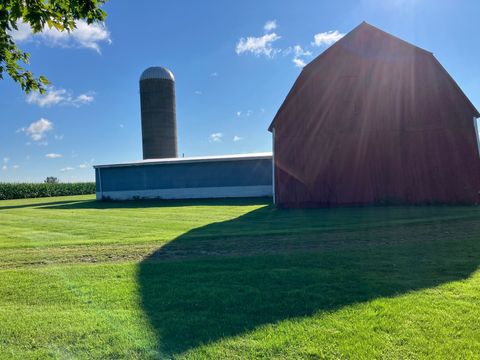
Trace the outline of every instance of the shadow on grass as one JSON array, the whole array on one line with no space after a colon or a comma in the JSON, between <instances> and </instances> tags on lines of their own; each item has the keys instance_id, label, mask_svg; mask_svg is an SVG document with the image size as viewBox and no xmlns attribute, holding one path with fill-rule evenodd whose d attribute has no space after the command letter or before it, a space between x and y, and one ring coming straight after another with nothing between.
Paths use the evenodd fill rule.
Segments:
<instances>
[{"instance_id":1,"label":"shadow on grass","mask_svg":"<svg viewBox=\"0 0 480 360\"><path fill-rule=\"evenodd\" d=\"M53 201L41 202L35 203L37 202L31 202L26 204L14 205L4 205L0 202L0 211L5 210L17 209L24 208L31 208L42 207L46 206L51 208L53 207L57 207L62 208L66 206L73 206L79 201L71 200L69 201ZM23 199L14 199L17 200L25 200Z\"/></svg>"},{"instance_id":2,"label":"shadow on grass","mask_svg":"<svg viewBox=\"0 0 480 360\"><path fill-rule=\"evenodd\" d=\"M147 208L166 207L200 206L213 206L226 205L230 206L239 205L251 205L268 204L272 202L272 198L233 198L211 199L196 199L174 200L147 199L137 200L115 201L108 201L86 200L75 201L60 203L50 203L52 206L45 207L48 209L71 210L94 209L102 210L105 209L133 209L138 208L143 209Z\"/></svg>"},{"instance_id":3,"label":"shadow on grass","mask_svg":"<svg viewBox=\"0 0 480 360\"><path fill-rule=\"evenodd\" d=\"M282 211L269 207L263 207L236 219L192 230L163 247L139 265L138 275L143 308L157 334L159 351L170 356L225 338L248 332L259 326L297 317L311 316L317 312L331 311L350 305L382 297L389 297L469 277L477 268L480 257L480 223L477 216L475 220L427 221L408 225L397 225L402 209L358 209L352 212L333 211L329 222L340 225L346 220L345 216L369 212L372 218L383 218L391 226L360 228L356 231L318 231L298 236L302 228L318 221L319 211ZM265 236L271 229L279 229L285 235ZM296 216L297 220L289 223L287 218ZM419 209L422 214L430 211Z\"/></svg>"}]
</instances>

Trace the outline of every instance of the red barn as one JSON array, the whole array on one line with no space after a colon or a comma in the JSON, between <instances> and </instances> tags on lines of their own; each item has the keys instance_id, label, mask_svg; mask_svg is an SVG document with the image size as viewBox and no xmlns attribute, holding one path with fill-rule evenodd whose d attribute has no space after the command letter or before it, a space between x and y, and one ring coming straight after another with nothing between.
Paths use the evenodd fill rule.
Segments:
<instances>
[{"instance_id":1,"label":"red barn","mask_svg":"<svg viewBox=\"0 0 480 360\"><path fill-rule=\"evenodd\" d=\"M471 204L478 203L480 187L480 162L476 123L476 119L480 114L452 78L431 53L408 43L366 23L362 23L306 66L301 73L277 113L269 129L273 134L275 203L291 207L386 203L430 204L434 203Z\"/></svg>"}]
</instances>

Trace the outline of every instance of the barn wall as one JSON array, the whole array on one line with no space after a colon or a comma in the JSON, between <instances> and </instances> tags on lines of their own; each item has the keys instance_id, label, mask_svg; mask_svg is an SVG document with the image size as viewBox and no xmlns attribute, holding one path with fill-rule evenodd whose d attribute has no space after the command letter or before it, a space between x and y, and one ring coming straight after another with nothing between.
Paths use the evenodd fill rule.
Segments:
<instances>
[{"instance_id":1,"label":"barn wall","mask_svg":"<svg viewBox=\"0 0 480 360\"><path fill-rule=\"evenodd\" d=\"M285 206L330 206L348 204L393 203L478 203L480 187L480 161L475 130L472 120L474 114L470 104L431 54L378 31L365 31L357 32L305 68L275 118L275 184L277 204Z\"/></svg>"},{"instance_id":2,"label":"barn wall","mask_svg":"<svg viewBox=\"0 0 480 360\"><path fill-rule=\"evenodd\" d=\"M261 158L260 159L240 160L205 161L187 162L183 161L157 164L139 164L132 166L112 166L96 168L97 199L105 199L122 200L138 198L153 198L174 199L197 198L250 197L272 196L272 158Z\"/></svg>"}]
</instances>

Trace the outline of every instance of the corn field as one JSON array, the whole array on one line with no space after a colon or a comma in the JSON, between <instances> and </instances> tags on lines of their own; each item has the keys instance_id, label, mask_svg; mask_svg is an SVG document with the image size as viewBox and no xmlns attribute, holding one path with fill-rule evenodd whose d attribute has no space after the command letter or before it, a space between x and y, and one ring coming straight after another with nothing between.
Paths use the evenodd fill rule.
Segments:
<instances>
[{"instance_id":1,"label":"corn field","mask_svg":"<svg viewBox=\"0 0 480 360\"><path fill-rule=\"evenodd\" d=\"M95 193L95 182L86 182L84 183L0 183L0 200L47 197L60 196L67 196L76 195L91 194Z\"/></svg>"}]
</instances>

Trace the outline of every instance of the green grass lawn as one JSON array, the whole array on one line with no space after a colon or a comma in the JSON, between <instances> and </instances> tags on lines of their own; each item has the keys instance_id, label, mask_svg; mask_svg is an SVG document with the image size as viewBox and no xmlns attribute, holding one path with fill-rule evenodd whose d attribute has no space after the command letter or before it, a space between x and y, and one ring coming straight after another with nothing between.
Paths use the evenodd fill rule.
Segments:
<instances>
[{"instance_id":1,"label":"green grass lawn","mask_svg":"<svg viewBox=\"0 0 480 360\"><path fill-rule=\"evenodd\" d=\"M480 358L480 207L385 207L297 210L277 210L265 200L237 200L157 202L96 202L91 195L43 199L0 201L0 359L95 358L272 359L355 359Z\"/></svg>"}]
</instances>

